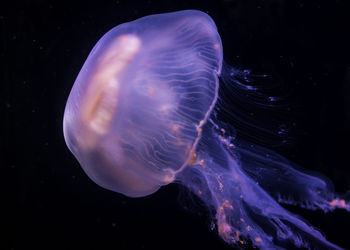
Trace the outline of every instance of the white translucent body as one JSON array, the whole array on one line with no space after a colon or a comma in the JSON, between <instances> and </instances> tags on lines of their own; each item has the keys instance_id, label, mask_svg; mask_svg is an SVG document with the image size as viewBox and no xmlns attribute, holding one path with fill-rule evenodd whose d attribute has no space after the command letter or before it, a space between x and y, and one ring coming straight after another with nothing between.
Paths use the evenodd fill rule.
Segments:
<instances>
[{"instance_id":1,"label":"white translucent body","mask_svg":"<svg viewBox=\"0 0 350 250\"><path fill-rule=\"evenodd\" d=\"M184 168L192 158L197 143L200 137L201 129L216 101L218 88L218 75L221 69L222 59L222 45L214 23L208 15L198 11L181 11L173 13L149 16L115 27L100 39L86 61L72 89L66 107L64 119L64 132L66 143L86 172L96 183L108 189L130 196L143 196L154 192L161 186L173 181L175 174Z\"/></svg>"}]
</instances>

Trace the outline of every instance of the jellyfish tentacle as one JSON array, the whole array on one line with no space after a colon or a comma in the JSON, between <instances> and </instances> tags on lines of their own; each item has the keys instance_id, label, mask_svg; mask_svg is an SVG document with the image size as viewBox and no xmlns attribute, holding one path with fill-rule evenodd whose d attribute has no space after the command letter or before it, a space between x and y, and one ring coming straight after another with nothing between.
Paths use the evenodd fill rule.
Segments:
<instances>
[{"instance_id":1,"label":"jellyfish tentacle","mask_svg":"<svg viewBox=\"0 0 350 250\"><path fill-rule=\"evenodd\" d=\"M279 202L282 203L301 206L301 207L314 210L319 209L326 212L331 211L337 208L344 209L350 211L350 205L347 196L338 195L333 190L332 184L327 178L315 173L309 173L298 171L298 167L293 164L283 157L272 151L255 145L251 146L240 142L235 149L238 153L243 171L267 192Z\"/></svg>"},{"instance_id":2,"label":"jellyfish tentacle","mask_svg":"<svg viewBox=\"0 0 350 250\"><path fill-rule=\"evenodd\" d=\"M316 229L309 225L296 215L289 212L282 207L266 192L258 185L254 181L250 179L241 172L242 176L240 177L246 177L246 185L242 185L243 189L242 191L244 200L252 210L254 214L264 218L264 228L269 228L273 227L275 231L273 236L277 240L291 240L296 247L306 247L308 248L317 246L321 248L334 249L342 249L337 246L327 241L325 237Z\"/></svg>"},{"instance_id":3,"label":"jellyfish tentacle","mask_svg":"<svg viewBox=\"0 0 350 250\"><path fill-rule=\"evenodd\" d=\"M219 162L207 155L198 155L199 159L203 158L207 159L207 164L196 164L185 170L182 174L181 179L185 181L188 187L216 212L216 217L217 230L222 239L229 244L236 245L245 245L249 239L256 247L263 249L280 249L293 247L304 247L308 248L317 246L321 249L342 249L337 246L327 241L325 237L316 229L309 225L296 215L292 214L282 207L265 191L252 179L246 175L228 151L219 153L227 154L224 160L229 165L228 169L222 166L222 157ZM226 151L225 147L220 147L221 150ZM196 175L196 181L192 178Z\"/></svg>"},{"instance_id":4,"label":"jellyfish tentacle","mask_svg":"<svg viewBox=\"0 0 350 250\"><path fill-rule=\"evenodd\" d=\"M273 196L279 189L271 179L274 186L268 191L264 189L268 183L269 175L264 174L261 178L268 178L266 183L259 183L252 173L248 174L243 165L256 163L258 167L270 159L261 157L261 163L257 162L257 157L252 157L243 152L246 144L235 141L235 146L219 137L216 132L215 124L206 122L201 139L198 144L196 158L194 162L177 175L177 181L186 186L206 204L210 210L215 212L215 219L218 233L225 242L237 246L244 245L249 242L260 249L288 249L298 247L325 249L342 249L326 240L322 233L308 224L300 217L288 211L279 204ZM271 167L272 177L276 178L285 175ZM306 175L311 181L313 177L294 171L296 177ZM256 152L260 149L250 149L250 152ZM289 192L296 186L291 185ZM252 167L250 171L258 170ZM269 171L267 164L265 171ZM256 176L260 176L257 171ZM278 158L277 154L274 158Z\"/></svg>"}]
</instances>

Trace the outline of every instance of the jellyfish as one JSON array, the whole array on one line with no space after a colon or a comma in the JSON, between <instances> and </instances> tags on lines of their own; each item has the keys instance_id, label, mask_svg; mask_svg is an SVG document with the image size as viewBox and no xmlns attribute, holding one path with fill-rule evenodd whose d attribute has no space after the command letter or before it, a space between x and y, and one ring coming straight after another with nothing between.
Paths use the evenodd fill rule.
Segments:
<instances>
[{"instance_id":1,"label":"jellyfish","mask_svg":"<svg viewBox=\"0 0 350 250\"><path fill-rule=\"evenodd\" d=\"M281 203L295 204L310 209L329 211L339 208L350 210L348 196L336 194L328 180L299 170L284 157L266 148L246 142L224 132L215 107L219 99L220 78L225 77L223 73L223 47L214 21L205 13L195 10L187 10L148 16L117 26L106 33L93 48L82 68L71 90L64 113L63 130L66 144L88 176L97 184L107 189L132 197L142 197L154 193L161 187L170 183L177 183L187 188L203 202L212 212L218 234L226 243L239 248L248 242L259 249L279 249L294 247L339 249L339 247L327 241L324 235L301 218L282 207Z\"/></svg>"}]
</instances>

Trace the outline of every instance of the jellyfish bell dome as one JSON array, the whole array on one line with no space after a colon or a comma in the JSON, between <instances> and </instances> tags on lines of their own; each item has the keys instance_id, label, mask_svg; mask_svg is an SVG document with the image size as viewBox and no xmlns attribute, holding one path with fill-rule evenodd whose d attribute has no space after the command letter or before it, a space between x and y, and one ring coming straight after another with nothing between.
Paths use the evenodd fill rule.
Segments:
<instances>
[{"instance_id":1,"label":"jellyfish bell dome","mask_svg":"<svg viewBox=\"0 0 350 250\"><path fill-rule=\"evenodd\" d=\"M128 23L121 24L108 32L99 40L88 57L75 82L68 99L64 115L64 136L66 143L89 177L102 187L133 197L144 196L152 193L175 179L176 174L188 165L195 155L196 146L201 135L201 131L217 99L218 87L218 78L222 64L222 44L214 22L206 13L193 10L147 16Z\"/></svg>"}]
</instances>

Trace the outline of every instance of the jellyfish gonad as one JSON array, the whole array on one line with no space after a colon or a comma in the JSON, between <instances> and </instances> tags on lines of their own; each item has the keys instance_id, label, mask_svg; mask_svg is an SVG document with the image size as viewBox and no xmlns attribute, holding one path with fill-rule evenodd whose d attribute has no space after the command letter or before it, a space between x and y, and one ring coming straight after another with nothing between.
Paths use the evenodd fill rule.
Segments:
<instances>
[{"instance_id":1,"label":"jellyfish gonad","mask_svg":"<svg viewBox=\"0 0 350 250\"><path fill-rule=\"evenodd\" d=\"M322 234L298 216L286 210L279 203L290 203L312 209L331 211L337 208L350 209L347 199L333 192L331 185L327 180L296 170L288 160L272 151L220 133L221 122L216 117L215 106L218 100L219 80L222 76L223 50L221 40L214 22L206 13L193 10L148 16L116 26L101 38L90 53L75 82L68 99L64 115L63 129L66 143L88 176L97 184L107 189L132 197L146 196L155 192L162 186L174 182L186 187L214 211L217 233L229 244L239 247L249 242L260 249L275 249L290 247L340 248L326 240Z\"/></svg>"}]
</instances>

